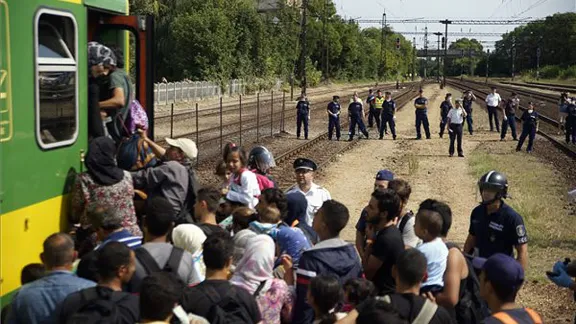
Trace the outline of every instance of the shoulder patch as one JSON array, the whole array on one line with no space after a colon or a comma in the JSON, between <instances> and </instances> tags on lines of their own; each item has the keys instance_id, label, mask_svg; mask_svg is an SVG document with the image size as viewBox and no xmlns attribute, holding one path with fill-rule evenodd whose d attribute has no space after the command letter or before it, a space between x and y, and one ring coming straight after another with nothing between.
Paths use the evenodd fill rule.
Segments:
<instances>
[{"instance_id":1,"label":"shoulder patch","mask_svg":"<svg viewBox=\"0 0 576 324\"><path fill-rule=\"evenodd\" d=\"M516 228L516 232L519 237L522 237L526 235L526 233L525 226L523 225L518 225Z\"/></svg>"}]
</instances>

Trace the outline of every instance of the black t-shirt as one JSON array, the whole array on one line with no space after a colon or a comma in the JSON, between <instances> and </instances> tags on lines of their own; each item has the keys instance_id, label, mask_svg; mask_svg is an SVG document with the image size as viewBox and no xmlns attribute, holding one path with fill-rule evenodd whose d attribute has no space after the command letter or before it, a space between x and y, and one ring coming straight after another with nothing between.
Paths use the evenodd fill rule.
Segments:
<instances>
[{"instance_id":1,"label":"black t-shirt","mask_svg":"<svg viewBox=\"0 0 576 324\"><path fill-rule=\"evenodd\" d=\"M235 299L239 304L244 306L247 312L251 316L253 323L257 323L261 321L261 317L259 309L254 297L245 290L234 286L226 280L206 280L195 286L185 288L183 295L181 305L186 312L195 314L206 318L210 309L213 304L205 292L208 286L212 287L221 297L228 295ZM234 288L234 292L230 291Z\"/></svg>"},{"instance_id":2,"label":"black t-shirt","mask_svg":"<svg viewBox=\"0 0 576 324\"><path fill-rule=\"evenodd\" d=\"M425 302L425 298L410 293L406 294L401 294L396 293L389 295L391 300L391 304L396 309L400 316L410 323L417 317ZM437 309L435 314L430 321L429 324L446 324L455 323L453 319L450 315L447 310L439 306Z\"/></svg>"},{"instance_id":3,"label":"black t-shirt","mask_svg":"<svg viewBox=\"0 0 576 324\"><path fill-rule=\"evenodd\" d=\"M125 292L115 291L109 288L100 286L96 286L79 291L68 295L64 301L60 305L56 312L57 316L57 323L66 323L67 319L75 313L79 311L81 307L85 305L88 301L83 298L82 293L86 295L94 295L93 291L95 290L99 297L98 299L105 299L107 296L114 301L118 309L118 313L121 323L136 323L140 320L139 303L139 297Z\"/></svg>"},{"instance_id":4,"label":"black t-shirt","mask_svg":"<svg viewBox=\"0 0 576 324\"><path fill-rule=\"evenodd\" d=\"M379 294L389 294L395 291L395 282L392 276L392 268L395 264L398 257L404 250L405 248L401 233L396 226L391 226L381 230L377 233L375 241L372 248L372 255L382 261L383 263L373 280Z\"/></svg>"},{"instance_id":5,"label":"black t-shirt","mask_svg":"<svg viewBox=\"0 0 576 324\"><path fill-rule=\"evenodd\" d=\"M214 233L221 232L225 232L225 230L221 227L217 225L209 224L206 223L202 224L196 224L204 233L207 237L208 236Z\"/></svg>"},{"instance_id":6,"label":"black t-shirt","mask_svg":"<svg viewBox=\"0 0 576 324\"><path fill-rule=\"evenodd\" d=\"M363 113L363 107L361 102L355 102L357 101L350 103L348 109L349 115L352 116L358 117L362 115Z\"/></svg>"}]
</instances>

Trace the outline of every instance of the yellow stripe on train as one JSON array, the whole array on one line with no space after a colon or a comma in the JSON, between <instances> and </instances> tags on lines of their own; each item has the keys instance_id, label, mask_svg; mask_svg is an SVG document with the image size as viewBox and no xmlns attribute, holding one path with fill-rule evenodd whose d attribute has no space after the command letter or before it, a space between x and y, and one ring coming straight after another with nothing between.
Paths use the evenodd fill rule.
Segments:
<instances>
[{"instance_id":1,"label":"yellow stripe on train","mask_svg":"<svg viewBox=\"0 0 576 324\"><path fill-rule=\"evenodd\" d=\"M40 254L42 251L42 244L46 237L53 233L66 229L68 222L66 218L68 207L68 195L62 195L4 214L0 215L0 251L1 261L0 296L3 296L11 292L20 287L20 273L22 268L26 265L30 263L40 262Z\"/></svg>"}]
</instances>

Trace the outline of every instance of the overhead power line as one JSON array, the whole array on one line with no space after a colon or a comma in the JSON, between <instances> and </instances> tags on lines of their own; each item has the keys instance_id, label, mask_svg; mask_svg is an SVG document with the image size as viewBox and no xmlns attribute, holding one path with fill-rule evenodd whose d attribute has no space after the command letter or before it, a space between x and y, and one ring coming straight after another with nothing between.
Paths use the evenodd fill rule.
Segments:
<instances>
[{"instance_id":1,"label":"overhead power line","mask_svg":"<svg viewBox=\"0 0 576 324\"><path fill-rule=\"evenodd\" d=\"M500 20L462 20L454 19L456 20L451 20L453 25L520 25L535 21L540 20L540 19L529 17L524 18L520 18ZM426 24L441 23L441 21L433 19L413 18L409 18L405 19L392 19L388 20L388 23L409 23ZM360 18L355 21L361 24L381 24L382 20L380 19L366 19Z\"/></svg>"},{"instance_id":2,"label":"overhead power line","mask_svg":"<svg viewBox=\"0 0 576 324\"><path fill-rule=\"evenodd\" d=\"M479 32L452 32L451 35L460 37L469 36L482 37L480 36L489 37L499 37L503 35L503 33L499 33ZM403 31L392 31L397 34L408 35L425 35L425 32Z\"/></svg>"}]
</instances>

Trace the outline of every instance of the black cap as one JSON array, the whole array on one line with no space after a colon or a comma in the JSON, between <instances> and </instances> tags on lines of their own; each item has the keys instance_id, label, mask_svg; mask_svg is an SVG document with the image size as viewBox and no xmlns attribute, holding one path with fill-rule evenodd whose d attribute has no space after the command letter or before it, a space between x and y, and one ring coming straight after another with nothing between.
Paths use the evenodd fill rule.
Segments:
<instances>
[{"instance_id":1,"label":"black cap","mask_svg":"<svg viewBox=\"0 0 576 324\"><path fill-rule=\"evenodd\" d=\"M294 161L293 166L295 170L301 169L305 169L313 171L317 171L317 164L312 160L305 158L298 158Z\"/></svg>"},{"instance_id":2,"label":"black cap","mask_svg":"<svg viewBox=\"0 0 576 324\"><path fill-rule=\"evenodd\" d=\"M333 95L333 100L337 100L341 98L340 97L336 95L334 97Z\"/></svg>"}]
</instances>

